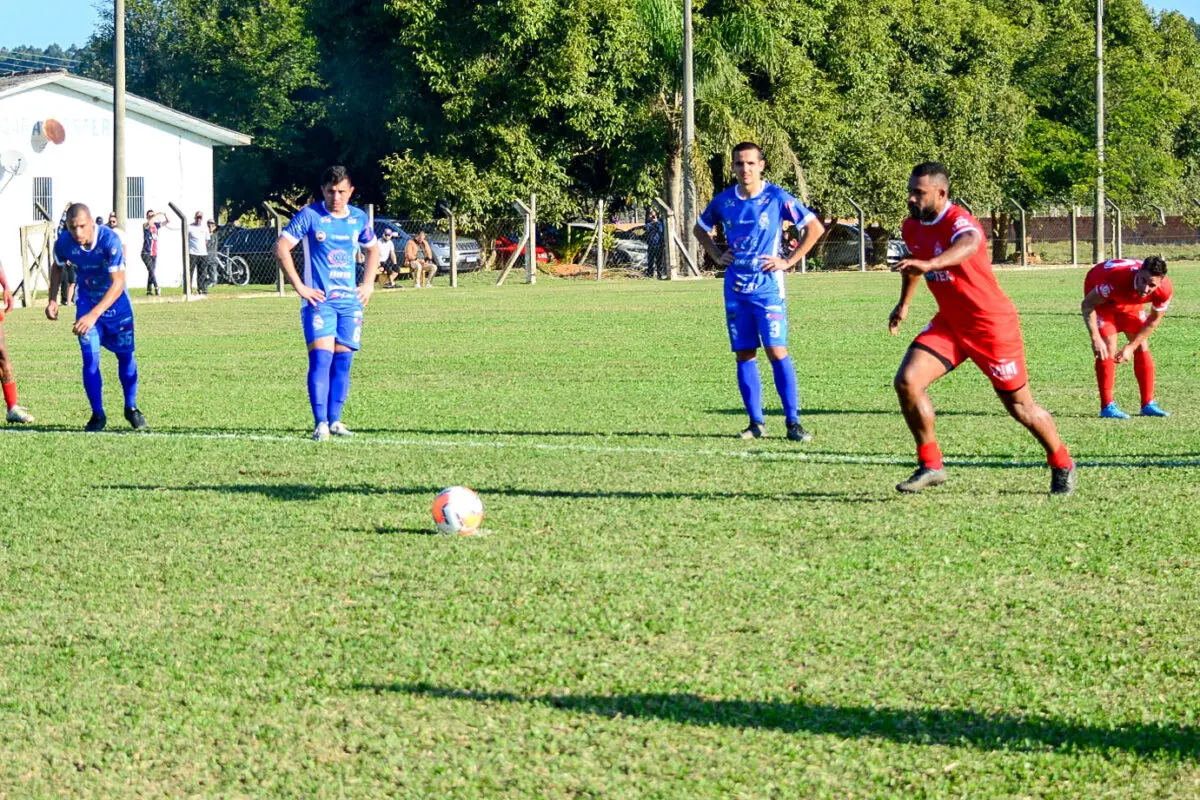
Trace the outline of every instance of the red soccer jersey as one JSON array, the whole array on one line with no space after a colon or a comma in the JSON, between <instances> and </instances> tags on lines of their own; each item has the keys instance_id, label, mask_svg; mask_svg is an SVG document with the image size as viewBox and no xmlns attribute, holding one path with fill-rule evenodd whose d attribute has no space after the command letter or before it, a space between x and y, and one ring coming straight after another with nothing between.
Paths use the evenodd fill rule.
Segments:
<instances>
[{"instance_id":1,"label":"red soccer jersey","mask_svg":"<svg viewBox=\"0 0 1200 800\"><path fill-rule=\"evenodd\" d=\"M1085 276L1085 296L1098 289L1101 296L1119 308L1130 308L1140 310L1145 303L1150 302L1154 310L1161 312L1166 311L1173 293L1173 287L1169 277L1165 277L1160 285L1153 291L1146 295L1140 295L1135 288L1134 278L1143 265L1141 261L1130 259L1114 259L1094 265Z\"/></svg>"},{"instance_id":2,"label":"red soccer jersey","mask_svg":"<svg viewBox=\"0 0 1200 800\"><path fill-rule=\"evenodd\" d=\"M994 330L1019 325L1016 308L998 285L992 267L982 226L970 213L953 204L948 204L935 220L926 222L911 218L904 220L901 236L916 259L929 260L947 250L958 237L972 230L979 236L980 243L975 252L960 264L927 272L924 277L937 302L939 317L955 330L962 331Z\"/></svg>"}]
</instances>

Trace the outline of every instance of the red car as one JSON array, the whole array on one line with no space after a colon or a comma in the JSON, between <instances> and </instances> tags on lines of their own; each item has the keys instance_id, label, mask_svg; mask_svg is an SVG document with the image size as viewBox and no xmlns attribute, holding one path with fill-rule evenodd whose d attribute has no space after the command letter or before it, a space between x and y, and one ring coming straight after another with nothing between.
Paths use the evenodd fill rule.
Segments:
<instances>
[{"instance_id":1,"label":"red car","mask_svg":"<svg viewBox=\"0 0 1200 800\"><path fill-rule=\"evenodd\" d=\"M512 257L514 252L517 248L517 243L507 237L501 236L495 240L495 251L501 264L506 264ZM552 263L553 259L552 255L540 245L536 245L536 260L541 263ZM520 251L523 257L525 250L523 246Z\"/></svg>"}]
</instances>

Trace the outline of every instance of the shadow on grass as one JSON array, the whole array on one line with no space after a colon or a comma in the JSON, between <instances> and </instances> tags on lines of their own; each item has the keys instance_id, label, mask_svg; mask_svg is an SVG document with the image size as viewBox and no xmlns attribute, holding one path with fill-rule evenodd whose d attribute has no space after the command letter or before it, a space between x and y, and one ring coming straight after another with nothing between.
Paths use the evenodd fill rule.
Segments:
<instances>
[{"instance_id":1,"label":"shadow on grass","mask_svg":"<svg viewBox=\"0 0 1200 800\"><path fill-rule=\"evenodd\" d=\"M738 499L747 500L788 500L817 502L876 503L890 502L896 498L839 492L783 491L779 492L675 490L660 491L560 489L474 486L475 491L482 496L496 496L563 499L638 500L674 499L726 501ZM398 496L417 495L435 497L445 486L414 486L388 487L375 484L354 484L322 485L287 483L235 483L231 484L161 485L151 484L118 484L96 485L97 489L145 492L149 491L215 493L233 495L256 494L279 501L314 501L328 496L345 494Z\"/></svg>"},{"instance_id":2,"label":"shadow on grass","mask_svg":"<svg viewBox=\"0 0 1200 800\"><path fill-rule=\"evenodd\" d=\"M355 684L355 690L492 703L528 704L611 718L659 719L680 724L830 735L851 739L864 738L888 740L905 744L967 746L988 750L1126 751L1142 756L1163 756L1191 759L1200 757L1200 729L1176 724L1137 724L1101 727L1034 715L988 714L971 710L836 706L783 701L710 700L690 694L644 693L621 695L540 695L524 696L508 692L487 692L446 688L424 684Z\"/></svg>"}]
</instances>

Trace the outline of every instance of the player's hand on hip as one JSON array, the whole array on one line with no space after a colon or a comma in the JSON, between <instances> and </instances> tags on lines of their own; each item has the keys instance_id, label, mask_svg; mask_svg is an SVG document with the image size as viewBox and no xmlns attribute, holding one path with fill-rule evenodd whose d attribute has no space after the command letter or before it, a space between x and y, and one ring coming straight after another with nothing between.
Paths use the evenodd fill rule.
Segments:
<instances>
[{"instance_id":1,"label":"player's hand on hip","mask_svg":"<svg viewBox=\"0 0 1200 800\"><path fill-rule=\"evenodd\" d=\"M326 299L324 292L322 290L309 287L301 283L296 289L298 294L311 305L316 305L325 301Z\"/></svg>"},{"instance_id":2,"label":"player's hand on hip","mask_svg":"<svg viewBox=\"0 0 1200 800\"><path fill-rule=\"evenodd\" d=\"M1110 357L1110 355L1107 344L1103 338L1098 337L1093 339L1092 344L1094 354L1096 359L1101 361L1106 360Z\"/></svg>"},{"instance_id":3,"label":"player's hand on hip","mask_svg":"<svg viewBox=\"0 0 1200 800\"><path fill-rule=\"evenodd\" d=\"M889 316L889 333L893 336L897 335L900 325L906 317L908 312L908 307L898 304L892 311Z\"/></svg>"},{"instance_id":4,"label":"player's hand on hip","mask_svg":"<svg viewBox=\"0 0 1200 800\"><path fill-rule=\"evenodd\" d=\"M759 257L762 264L761 268L763 272L775 272L784 271L790 268L789 262L785 259L777 256L765 255Z\"/></svg>"},{"instance_id":5,"label":"player's hand on hip","mask_svg":"<svg viewBox=\"0 0 1200 800\"><path fill-rule=\"evenodd\" d=\"M1128 344L1123 347L1116 353L1115 358L1116 363L1124 363L1131 359L1136 349L1132 344Z\"/></svg>"},{"instance_id":6,"label":"player's hand on hip","mask_svg":"<svg viewBox=\"0 0 1200 800\"><path fill-rule=\"evenodd\" d=\"M58 311L59 307L57 301L52 299L49 300L45 309L45 314L48 320L54 321L58 319Z\"/></svg>"},{"instance_id":7,"label":"player's hand on hip","mask_svg":"<svg viewBox=\"0 0 1200 800\"><path fill-rule=\"evenodd\" d=\"M361 304L365 307L368 305L374 290L374 287L363 284L358 286L356 291Z\"/></svg>"},{"instance_id":8,"label":"player's hand on hip","mask_svg":"<svg viewBox=\"0 0 1200 800\"><path fill-rule=\"evenodd\" d=\"M735 256L731 249L726 249L722 254L718 262L723 266L730 266L734 261Z\"/></svg>"}]
</instances>

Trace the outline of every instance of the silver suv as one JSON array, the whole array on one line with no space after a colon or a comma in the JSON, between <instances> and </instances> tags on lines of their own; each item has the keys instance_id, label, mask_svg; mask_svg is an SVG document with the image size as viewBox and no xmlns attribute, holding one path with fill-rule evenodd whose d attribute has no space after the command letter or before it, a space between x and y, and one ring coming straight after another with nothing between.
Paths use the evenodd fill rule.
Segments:
<instances>
[{"instance_id":1,"label":"silver suv","mask_svg":"<svg viewBox=\"0 0 1200 800\"><path fill-rule=\"evenodd\" d=\"M448 272L450 267L449 250L449 233L438 229L435 223L423 222L409 222L404 224L391 218L377 217L374 221L374 233L380 237L385 229L392 229L398 240L396 245L398 256L402 256L403 248L414 233L420 230L426 231L426 238L440 273L444 274ZM481 247L476 239L460 236L457 238L458 266L459 272L469 272L480 269ZM411 233L405 228L406 224Z\"/></svg>"}]
</instances>

